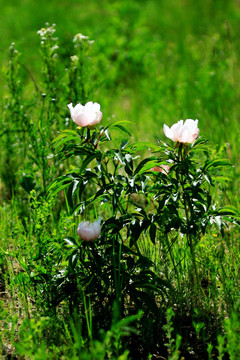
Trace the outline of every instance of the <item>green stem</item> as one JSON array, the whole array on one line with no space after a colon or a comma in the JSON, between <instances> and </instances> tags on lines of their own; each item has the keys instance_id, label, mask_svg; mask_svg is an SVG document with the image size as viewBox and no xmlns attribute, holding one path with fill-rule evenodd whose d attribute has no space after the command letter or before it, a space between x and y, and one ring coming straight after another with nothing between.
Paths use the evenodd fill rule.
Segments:
<instances>
[{"instance_id":1,"label":"green stem","mask_svg":"<svg viewBox=\"0 0 240 360\"><path fill-rule=\"evenodd\" d=\"M102 162L104 170L106 177L108 180L110 184L114 183L114 182L113 178L109 177L108 172L107 164L109 163L104 160L106 159L103 159ZM126 212L123 206L120 201L121 201L121 197L119 197L119 199L117 203L118 209L122 215L126 213ZM103 185L104 187L104 184Z\"/></svg>"},{"instance_id":2,"label":"green stem","mask_svg":"<svg viewBox=\"0 0 240 360\"><path fill-rule=\"evenodd\" d=\"M180 282L179 273L177 267L175 263L174 257L172 253L171 246L168 239L168 235L166 233L166 237L165 237L169 253L170 253L170 257L174 268L177 276L178 289L180 293Z\"/></svg>"},{"instance_id":3,"label":"green stem","mask_svg":"<svg viewBox=\"0 0 240 360\"><path fill-rule=\"evenodd\" d=\"M114 236L113 239L113 262L114 280L115 286L116 298L118 309L119 312L121 300L121 294L120 275L120 269L121 251L121 245L119 249L118 260L119 264L119 268L117 271L116 256L116 251L115 242L116 238Z\"/></svg>"},{"instance_id":4,"label":"green stem","mask_svg":"<svg viewBox=\"0 0 240 360\"><path fill-rule=\"evenodd\" d=\"M184 183L182 174L181 173L180 180L181 186L182 188L183 196L182 196L187 225L187 241L190 248L191 255L192 259L192 263L197 286L199 293L200 293L205 296L205 294L201 286L196 261L195 251L192 236L190 232L190 225L189 210L191 207L190 201L187 205L187 203L185 195L185 192ZM184 158L184 154L183 153L184 149L182 144L180 144L179 149L179 155L178 160L182 163Z\"/></svg>"}]
</instances>

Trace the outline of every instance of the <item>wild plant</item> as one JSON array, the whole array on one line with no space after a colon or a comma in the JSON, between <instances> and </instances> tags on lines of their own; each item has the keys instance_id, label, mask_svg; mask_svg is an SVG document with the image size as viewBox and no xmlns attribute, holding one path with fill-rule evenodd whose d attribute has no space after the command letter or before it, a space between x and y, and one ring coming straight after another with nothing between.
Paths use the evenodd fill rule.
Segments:
<instances>
[{"instance_id":1,"label":"wild plant","mask_svg":"<svg viewBox=\"0 0 240 360\"><path fill-rule=\"evenodd\" d=\"M46 27L42 28L37 32L40 37L41 43L40 41L41 47L41 55L43 62L43 77L44 83L46 87L45 91L47 96L57 99L59 91L58 84L60 78L56 64L58 56L58 51L59 47L58 42L58 38L54 35L56 30L54 23L51 27L47 22Z\"/></svg>"},{"instance_id":2,"label":"wild plant","mask_svg":"<svg viewBox=\"0 0 240 360\"><path fill-rule=\"evenodd\" d=\"M19 61L21 54L15 47L15 43L13 42L9 48L8 59L8 66L3 70L9 91L9 95L5 100L3 108L3 130L0 136L2 140L2 147L1 151L3 159L3 167L1 170L1 175L3 180L6 184L7 192L7 197L12 197L16 186L17 180L16 174L20 163L20 159L14 160L14 159L19 152L23 158L26 154L27 148L26 144L27 134L27 127L28 119L26 115L26 111L25 104L23 100L23 76L21 67ZM8 122L10 118L12 122Z\"/></svg>"},{"instance_id":3,"label":"wild plant","mask_svg":"<svg viewBox=\"0 0 240 360\"><path fill-rule=\"evenodd\" d=\"M239 225L239 213L232 205L219 205L219 188L213 196L213 188L227 180L224 168L231 172L231 163L216 153L204 138L199 136L198 120L181 120L170 128L165 124L163 132L173 143L132 142L128 121L108 121L99 104L89 101L94 90L89 82L88 52L92 43L87 36L78 33L74 38L75 54L69 59L68 70L59 71L59 43L55 35L55 26L47 25L38 32L40 36L44 79L37 91L36 107L29 116L31 106L23 100L22 83L17 81L19 68L18 53L11 47L10 70L7 74L12 101L5 106L6 118L17 111L16 116L26 120L20 133L28 139L21 148L21 137L18 133L19 118L12 137L10 130L4 132L6 144L6 164L14 142L17 137L17 149L23 149L26 171L22 167L20 183L29 195L28 212L14 238L18 243L15 255L23 270L15 277L15 282L22 291L22 300L25 304L26 321L22 326L22 340L32 336L32 348L36 353L36 359L46 356L48 344L41 340L49 327L53 332L59 328L59 338L51 339L57 342L66 329L68 343L74 347L70 357L77 358L84 347L89 347L85 357L127 358L128 352L121 339L127 336L133 356L136 345L142 356L146 356L155 349L172 359L178 359L182 344L180 335L175 338L175 334L182 331L174 331L172 306L176 307L175 318L183 316L197 307L203 312L211 307L210 293L213 287L210 282L205 285L204 266L201 262L201 246L213 229L221 237L230 224ZM226 324L228 354L235 354L234 345L237 340L231 334L238 322L234 318ZM215 292L220 282L227 299L228 291L224 267L221 263L215 274ZM202 335L205 324L194 318L193 327L197 339L206 345L208 340ZM31 310L29 297L34 300L35 311L39 310L38 323L31 322ZM219 358L223 357L223 342L219 336ZM25 345L18 344L17 349L22 356L27 349ZM214 349L210 342L205 351L210 358ZM231 298L226 302L230 311L233 302ZM1 259L10 253L1 249ZM220 263L224 252L220 249L218 253ZM55 351L54 356L64 352L63 348ZM127 325L133 322L137 332ZM97 341L101 335L101 328L104 334L101 342ZM150 247L155 256L148 255ZM28 351L27 356L33 356L32 350ZM145 249L142 245L143 241L148 244ZM234 281L239 277L236 270ZM69 124L69 116L74 121Z\"/></svg>"},{"instance_id":4,"label":"wild plant","mask_svg":"<svg viewBox=\"0 0 240 360\"><path fill-rule=\"evenodd\" d=\"M45 192L47 185L51 182L52 178L58 176L61 172L61 167L54 155L54 148L51 141L56 137L57 131L64 128L68 122L67 111L61 106L71 99L74 103L77 97L81 97L81 101L85 102L89 95L93 91L90 85L88 59L87 53L93 42L86 36L78 33L73 40L75 54L71 56L63 63L59 49L59 41L55 34L56 30L55 24L51 25L47 24L37 32L40 38L40 59L42 67L41 79L35 79L35 75L22 63L20 53L13 42L9 49L9 60L4 72L7 83L9 95L5 98L3 117L4 115L3 130L0 135L3 139L2 150L4 162L1 171L5 185L11 198L12 189L17 190L16 184L20 183L21 187L29 194L33 190L40 194ZM31 84L25 85L25 76L30 76Z\"/></svg>"},{"instance_id":5,"label":"wild plant","mask_svg":"<svg viewBox=\"0 0 240 360\"><path fill-rule=\"evenodd\" d=\"M157 145L149 143L130 143L127 139L123 139L118 148L110 148L113 131L119 130L124 134L129 135L125 122L113 122L105 126L100 125L102 114L99 104L88 102L85 106L78 104L74 107L69 104L72 119L78 126L76 130L65 130L54 141L58 155L62 160L73 158L73 170L53 181L48 188L49 197L54 196L60 191L64 191L68 213L80 216L81 220L77 232L79 239L71 236L64 239L68 264L58 280L61 290L61 298L68 299L71 313L77 308L81 307L81 291L90 299L95 328L111 325L106 320L107 313L111 312L114 300L118 304L119 319L130 312L134 303L134 308L152 312L155 319L160 321L161 315L158 305L163 309L166 305L166 300L176 301L178 294L183 294L183 287L187 285L190 291L184 299L191 308L201 306L206 295L202 285L197 262L197 246L211 226L217 226L221 233L228 220L236 224L239 220L238 211L230 206L219 206L213 203L210 191L215 178L220 178L219 168L231 166L227 159L211 158L211 150L206 140L199 138L198 120L181 121L169 128L164 126L165 135L173 141L174 146L161 142ZM172 263L171 268L176 275L176 282L168 279L156 272L155 264L140 251L139 240L146 233L153 244L159 241ZM151 150L152 156L139 160L141 149ZM176 262L176 248L184 249ZM100 219L91 222L91 218Z\"/></svg>"},{"instance_id":6,"label":"wild plant","mask_svg":"<svg viewBox=\"0 0 240 360\"><path fill-rule=\"evenodd\" d=\"M166 323L163 328L166 333L166 337L168 342L165 344L168 350L168 359L171 360L178 360L180 356L179 347L180 349L181 341L181 336L179 335L176 336L176 339L173 338L173 332L174 330L172 318L174 317L174 312L172 308L168 308L166 312Z\"/></svg>"},{"instance_id":7,"label":"wild plant","mask_svg":"<svg viewBox=\"0 0 240 360\"><path fill-rule=\"evenodd\" d=\"M89 40L89 37L80 33L75 35L73 39L75 54L70 57L70 65L68 70L69 84L69 97L73 103L77 103L79 101L82 103L86 103L92 90L90 85L91 83L88 78L90 74L89 67L89 58L88 54L89 50L94 42L94 40Z\"/></svg>"}]
</instances>

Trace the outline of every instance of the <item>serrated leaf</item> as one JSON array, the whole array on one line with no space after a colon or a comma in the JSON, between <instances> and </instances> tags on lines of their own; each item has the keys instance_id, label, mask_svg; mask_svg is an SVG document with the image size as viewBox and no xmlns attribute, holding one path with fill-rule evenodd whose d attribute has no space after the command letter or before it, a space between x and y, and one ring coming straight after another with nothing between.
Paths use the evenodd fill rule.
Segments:
<instances>
[{"instance_id":1,"label":"serrated leaf","mask_svg":"<svg viewBox=\"0 0 240 360\"><path fill-rule=\"evenodd\" d=\"M159 163L156 158L157 157L149 157L151 158L146 158L140 162L136 169L135 168L134 175L139 174L139 175L144 172L144 171L149 170L155 166L157 166Z\"/></svg>"},{"instance_id":2,"label":"serrated leaf","mask_svg":"<svg viewBox=\"0 0 240 360\"><path fill-rule=\"evenodd\" d=\"M58 141L56 145L55 146L55 150L56 150L60 147L66 143L67 143L72 140L76 140L76 137L74 136L65 136L65 137Z\"/></svg>"},{"instance_id":3,"label":"serrated leaf","mask_svg":"<svg viewBox=\"0 0 240 360\"><path fill-rule=\"evenodd\" d=\"M47 198L51 197L49 196L54 196L62 190L63 190L69 186L71 184L72 180L70 178L69 181L65 175L63 178L60 178L56 180L49 185L47 189Z\"/></svg>"},{"instance_id":4,"label":"serrated leaf","mask_svg":"<svg viewBox=\"0 0 240 360\"><path fill-rule=\"evenodd\" d=\"M152 142L137 142L130 145L130 146L134 151L145 150L150 150L155 151L153 150L158 151L162 149L160 148L158 148L160 147L156 145L151 143Z\"/></svg>"},{"instance_id":5,"label":"serrated leaf","mask_svg":"<svg viewBox=\"0 0 240 360\"><path fill-rule=\"evenodd\" d=\"M77 141L79 140L79 136L77 132L73 130L71 130L65 129L67 130L63 130L60 135L59 135L52 141L52 145L53 144L57 143L55 147L56 149L63 144L71 140L75 140Z\"/></svg>"},{"instance_id":6,"label":"serrated leaf","mask_svg":"<svg viewBox=\"0 0 240 360\"><path fill-rule=\"evenodd\" d=\"M217 181L215 182L226 184L224 183L228 182L232 181L232 179L226 176L214 176L214 181Z\"/></svg>"},{"instance_id":7,"label":"serrated leaf","mask_svg":"<svg viewBox=\"0 0 240 360\"><path fill-rule=\"evenodd\" d=\"M200 137L191 145L192 148L198 146L200 144L207 144L208 142L208 140L204 138Z\"/></svg>"},{"instance_id":8,"label":"serrated leaf","mask_svg":"<svg viewBox=\"0 0 240 360\"><path fill-rule=\"evenodd\" d=\"M112 122L103 130L108 129L117 125L120 125L133 124L131 121L127 120L120 120Z\"/></svg>"},{"instance_id":9,"label":"serrated leaf","mask_svg":"<svg viewBox=\"0 0 240 360\"><path fill-rule=\"evenodd\" d=\"M220 167L227 166L232 166L229 160L227 159L213 159L215 160L211 160L206 163L203 169L203 171L208 169L212 167L217 167L222 166Z\"/></svg>"},{"instance_id":10,"label":"serrated leaf","mask_svg":"<svg viewBox=\"0 0 240 360\"><path fill-rule=\"evenodd\" d=\"M227 206L224 206L217 210L217 214L221 216L229 216L233 217L232 216L236 218L237 219L239 219L240 218L240 214L238 210L233 206L229 205L225 205Z\"/></svg>"},{"instance_id":11,"label":"serrated leaf","mask_svg":"<svg viewBox=\"0 0 240 360\"><path fill-rule=\"evenodd\" d=\"M89 156L84 160L80 169L80 173L82 173L83 170L85 170L89 163L93 160L99 157L101 153L98 151L97 150L94 154Z\"/></svg>"},{"instance_id":12,"label":"serrated leaf","mask_svg":"<svg viewBox=\"0 0 240 360\"><path fill-rule=\"evenodd\" d=\"M112 127L115 128L120 129L122 132L127 133L131 138L131 133L123 126L119 124L115 125Z\"/></svg>"}]
</instances>

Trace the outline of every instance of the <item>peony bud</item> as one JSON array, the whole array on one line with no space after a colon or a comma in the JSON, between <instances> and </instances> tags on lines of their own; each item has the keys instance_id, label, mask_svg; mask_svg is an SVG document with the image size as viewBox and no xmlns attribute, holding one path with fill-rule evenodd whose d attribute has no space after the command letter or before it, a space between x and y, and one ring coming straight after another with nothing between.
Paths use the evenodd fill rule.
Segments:
<instances>
[{"instance_id":1,"label":"peony bud","mask_svg":"<svg viewBox=\"0 0 240 360\"><path fill-rule=\"evenodd\" d=\"M150 170L152 171L159 172L163 173L167 175L169 171L170 167L171 166L166 165L162 165L160 166L156 166Z\"/></svg>"},{"instance_id":2,"label":"peony bud","mask_svg":"<svg viewBox=\"0 0 240 360\"><path fill-rule=\"evenodd\" d=\"M92 223L91 223L88 221L84 221L80 223L77 230L77 234L79 235L82 240L87 241L91 241L98 238L101 233L101 224L100 226L101 219L99 218L98 220Z\"/></svg>"},{"instance_id":3,"label":"peony bud","mask_svg":"<svg viewBox=\"0 0 240 360\"><path fill-rule=\"evenodd\" d=\"M78 125L81 127L90 127L95 125L101 121L102 117L102 113L100 110L100 106L98 103L94 103L92 101L85 103L85 106L78 104L74 107L73 108L72 103L68 104L68 108L70 109L71 116L73 121Z\"/></svg>"},{"instance_id":4,"label":"peony bud","mask_svg":"<svg viewBox=\"0 0 240 360\"><path fill-rule=\"evenodd\" d=\"M179 121L170 128L166 125L164 124L163 130L166 137L170 138L171 140L175 142L186 143L193 143L196 139L199 134L200 131L198 127L198 120L187 119L184 124L182 119Z\"/></svg>"}]
</instances>

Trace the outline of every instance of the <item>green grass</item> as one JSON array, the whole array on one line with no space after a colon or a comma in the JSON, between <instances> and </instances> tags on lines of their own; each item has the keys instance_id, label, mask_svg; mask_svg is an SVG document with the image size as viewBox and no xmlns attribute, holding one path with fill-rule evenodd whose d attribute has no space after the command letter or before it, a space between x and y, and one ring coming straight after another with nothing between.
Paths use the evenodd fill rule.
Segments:
<instances>
[{"instance_id":1,"label":"green grass","mask_svg":"<svg viewBox=\"0 0 240 360\"><path fill-rule=\"evenodd\" d=\"M238 0L205 0L201 1L179 0L66 1L0 0L0 25L1 39L0 60L2 64L1 83L0 177L0 323L2 347L0 357L11 359L101 359L156 358L154 354L173 360L183 356L187 359L211 358L210 351L218 359L236 359L239 352L239 227L229 223L224 233L213 227L196 242L196 257L201 285L206 297L197 305L195 295L198 290L193 285L191 251L181 237L166 239L164 232L159 231L154 246L148 233L142 234L134 251L140 251L144 257L135 261L135 256L116 247L112 259L108 252L110 247L101 243L95 254L83 249L91 271L101 274L101 266L94 268L94 261L102 257L102 266L114 279L116 289L104 274L96 279L96 289L109 289L99 306L99 299L81 288L79 279L83 278L80 267L69 273L60 290L56 286L62 270L68 266L70 248L65 247L63 239L67 237L76 239L77 222L87 219L94 219L99 211L105 218L112 217L113 209L96 203L81 214L70 211L71 203L66 204L66 192L51 198L46 198L46 188L54 179L71 171L78 171L81 163L78 158L64 161L58 157L52 141L62 130L75 129L66 104L92 100L101 104L103 127L113 120L129 120L131 124L126 125L132 136L131 141L150 141L155 144L160 140L166 141L163 131L163 124L171 125L181 119L199 119L200 136L207 138L212 148L210 157L218 153L232 163L225 174L231 181L218 184L213 188L212 197L219 205L232 205L239 209L240 190L239 122L240 104L240 53L239 49L240 9ZM176 290L165 297L150 291L145 291L144 307L139 302L135 309L127 296L124 300L123 318L119 314L119 303L112 301L130 272L134 276L148 264L148 260L153 261L156 276L169 282ZM37 31L47 23L56 25L59 49L55 61L43 52ZM77 53L72 40L78 32L86 35L95 42L84 55L84 77L71 66L70 57ZM151 214L154 207L151 196L145 198L135 194L134 202ZM116 147L129 136L114 129L112 145ZM9 47L13 41L21 56L10 58ZM92 196L95 189L93 182L84 195L86 200ZM50 70L44 67L44 57L49 60ZM127 245L126 229L121 232ZM150 156L147 151L140 156Z\"/></svg>"}]
</instances>

